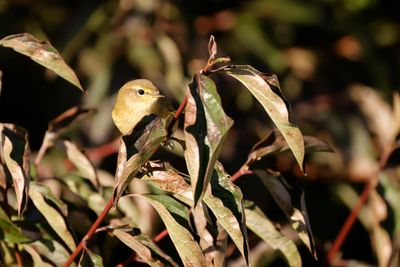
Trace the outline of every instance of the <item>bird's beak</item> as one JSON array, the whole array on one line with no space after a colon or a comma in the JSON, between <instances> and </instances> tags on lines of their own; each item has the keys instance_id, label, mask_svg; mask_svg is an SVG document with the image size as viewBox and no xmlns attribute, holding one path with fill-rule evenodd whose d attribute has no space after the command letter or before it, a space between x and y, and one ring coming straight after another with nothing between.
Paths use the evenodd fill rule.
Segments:
<instances>
[{"instance_id":1,"label":"bird's beak","mask_svg":"<svg viewBox=\"0 0 400 267\"><path fill-rule=\"evenodd\" d=\"M161 98L165 97L163 95L159 94L152 94L153 97Z\"/></svg>"}]
</instances>

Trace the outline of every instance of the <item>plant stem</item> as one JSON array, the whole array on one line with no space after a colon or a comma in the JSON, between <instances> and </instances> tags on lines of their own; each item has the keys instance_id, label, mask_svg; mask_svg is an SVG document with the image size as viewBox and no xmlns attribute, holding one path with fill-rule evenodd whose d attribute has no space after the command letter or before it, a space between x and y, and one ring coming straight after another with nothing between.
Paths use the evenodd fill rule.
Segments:
<instances>
[{"instance_id":1,"label":"plant stem","mask_svg":"<svg viewBox=\"0 0 400 267\"><path fill-rule=\"evenodd\" d=\"M79 244L74 251L70 256L67 261L64 265L64 267L68 267L72 263L82 250L83 248L84 241L89 239L95 232L110 210L113 206L114 199L110 197L110 199L105 207L96 220L88 231L84 238L83 237Z\"/></svg>"},{"instance_id":2,"label":"plant stem","mask_svg":"<svg viewBox=\"0 0 400 267\"><path fill-rule=\"evenodd\" d=\"M354 206L347 218L335 240L332 246L329 250L327 254L327 259L330 265L332 264L338 251L339 251L342 245L349 233L353 225L361 210L364 206L371 192L375 187L377 183L379 177L379 173L385 166L391 151L393 144L387 147L390 149L383 149L380 157L379 164L379 168L375 175L367 182L356 206Z\"/></svg>"},{"instance_id":3,"label":"plant stem","mask_svg":"<svg viewBox=\"0 0 400 267\"><path fill-rule=\"evenodd\" d=\"M366 184L361 195L357 204L352 210L342 227L327 255L327 259L329 263L332 263L336 255L349 233L355 221L369 196L370 193L374 187L373 184L376 184L371 180L366 183Z\"/></svg>"},{"instance_id":4,"label":"plant stem","mask_svg":"<svg viewBox=\"0 0 400 267\"><path fill-rule=\"evenodd\" d=\"M20 252L19 252L17 244L16 243L14 247L15 251L15 255L17 264L18 267L22 267L24 266Z\"/></svg>"}]
</instances>

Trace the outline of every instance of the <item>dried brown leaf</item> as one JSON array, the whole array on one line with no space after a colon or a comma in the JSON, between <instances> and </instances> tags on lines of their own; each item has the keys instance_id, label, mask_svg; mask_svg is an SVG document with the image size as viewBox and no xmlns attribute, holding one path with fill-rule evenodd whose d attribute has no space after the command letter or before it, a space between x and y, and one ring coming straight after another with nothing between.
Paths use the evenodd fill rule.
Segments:
<instances>
[{"instance_id":1,"label":"dried brown leaf","mask_svg":"<svg viewBox=\"0 0 400 267\"><path fill-rule=\"evenodd\" d=\"M4 162L6 168L12 178L14 190L17 198L17 206L18 214L21 215L25 208L27 203L27 198L29 186L30 174L30 150L28 140L28 134L26 130L13 124L0 124L0 162Z\"/></svg>"}]
</instances>

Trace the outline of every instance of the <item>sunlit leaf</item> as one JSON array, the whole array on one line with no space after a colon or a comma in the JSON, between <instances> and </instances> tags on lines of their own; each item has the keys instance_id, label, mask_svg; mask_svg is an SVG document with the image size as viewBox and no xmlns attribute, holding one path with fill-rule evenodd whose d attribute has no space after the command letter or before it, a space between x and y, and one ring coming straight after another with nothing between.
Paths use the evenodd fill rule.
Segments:
<instances>
[{"instance_id":1,"label":"sunlit leaf","mask_svg":"<svg viewBox=\"0 0 400 267\"><path fill-rule=\"evenodd\" d=\"M178 199L188 205L193 205L193 195L191 186L185 181L184 177L175 170L167 163L149 162L149 167L148 174L141 178L141 180L146 182L151 185L155 187L174 194L174 197Z\"/></svg>"},{"instance_id":2,"label":"sunlit leaf","mask_svg":"<svg viewBox=\"0 0 400 267\"><path fill-rule=\"evenodd\" d=\"M168 266L179 266L166 254L150 239L146 236L142 234L136 235L132 235L124 231L116 229L117 230L113 230L113 234L126 245L136 252L143 261L151 266L157 267Z\"/></svg>"},{"instance_id":3,"label":"sunlit leaf","mask_svg":"<svg viewBox=\"0 0 400 267\"><path fill-rule=\"evenodd\" d=\"M6 189L7 187L7 179L6 174L4 168L2 164L0 164L0 186L2 189Z\"/></svg>"},{"instance_id":4,"label":"sunlit leaf","mask_svg":"<svg viewBox=\"0 0 400 267\"><path fill-rule=\"evenodd\" d=\"M277 79L272 79L249 66L245 65L246 66L229 66L221 69L223 72L239 81L250 91L263 107L273 122L282 134L294 156L300 167L303 171L304 149L304 143L302 135L298 127L290 123L289 118L289 114L287 106L280 92L279 87L276 87L276 84L269 84L270 80L275 80Z\"/></svg>"},{"instance_id":5,"label":"sunlit leaf","mask_svg":"<svg viewBox=\"0 0 400 267\"><path fill-rule=\"evenodd\" d=\"M23 245L24 250L30 254L32 258L33 263L33 267L51 267L52 265L42 260L41 256L34 248L29 245L25 245L27 244Z\"/></svg>"},{"instance_id":6,"label":"sunlit leaf","mask_svg":"<svg viewBox=\"0 0 400 267\"><path fill-rule=\"evenodd\" d=\"M224 170L221 164L217 162L214 173L211 178L211 192L209 191L204 195L203 200L213 213L222 227L226 230L228 234L234 242L245 259L247 263L249 263L248 252L249 251L247 233L245 222L245 216L242 201L243 196L241 190L230 181L229 177Z\"/></svg>"},{"instance_id":7,"label":"sunlit leaf","mask_svg":"<svg viewBox=\"0 0 400 267\"><path fill-rule=\"evenodd\" d=\"M47 259L49 259L56 266L62 266L67 260L69 256L69 252L65 249L65 247L56 241L55 240L41 239L36 241L28 245L30 246L41 255Z\"/></svg>"},{"instance_id":8,"label":"sunlit leaf","mask_svg":"<svg viewBox=\"0 0 400 267\"><path fill-rule=\"evenodd\" d=\"M135 128L131 135L123 137L123 141L120 146L117 167L117 179L114 188L114 203L117 204L118 200L121 196L129 184L139 171L142 166L146 163L158 148L165 140L167 135L166 124L166 120L151 115L143 119Z\"/></svg>"},{"instance_id":9,"label":"sunlit leaf","mask_svg":"<svg viewBox=\"0 0 400 267\"><path fill-rule=\"evenodd\" d=\"M245 205L246 222L247 227L256 234L275 250L279 250L285 259L289 266L294 267L301 267L302 265L301 257L294 242L283 235L276 229L274 225L265 215L254 203L250 201L246 201L244 205Z\"/></svg>"},{"instance_id":10,"label":"sunlit leaf","mask_svg":"<svg viewBox=\"0 0 400 267\"><path fill-rule=\"evenodd\" d=\"M196 232L200 239L199 238L198 242L204 254L205 258L207 262L207 266L212 266L214 258L218 252L219 248L216 247L215 244L216 227L210 223L212 221L209 216L208 209L203 202L199 202L192 210L193 223L196 230Z\"/></svg>"},{"instance_id":11,"label":"sunlit leaf","mask_svg":"<svg viewBox=\"0 0 400 267\"><path fill-rule=\"evenodd\" d=\"M30 57L34 61L47 68L53 71L58 75L66 80L78 88L82 91L84 90L80 82L75 73L64 61L59 53L49 42L45 41L41 41L37 39L29 33L22 33L20 34L10 35L0 40L0 45L6 47L11 48L17 52Z\"/></svg>"},{"instance_id":12,"label":"sunlit leaf","mask_svg":"<svg viewBox=\"0 0 400 267\"><path fill-rule=\"evenodd\" d=\"M89 158L86 155L86 154L73 143L67 140L66 139L63 143L69 160L75 165L79 172L82 176L83 177L90 180L92 184L96 187L99 185L96 170Z\"/></svg>"},{"instance_id":13,"label":"sunlit leaf","mask_svg":"<svg viewBox=\"0 0 400 267\"><path fill-rule=\"evenodd\" d=\"M254 145L248 157L247 164L249 164L255 161L260 159L265 156L286 151L290 149L286 141L279 130L273 130L264 138ZM325 142L315 137L309 136L303 136L304 140L304 143L306 151L325 152L333 152L332 148Z\"/></svg>"},{"instance_id":14,"label":"sunlit leaf","mask_svg":"<svg viewBox=\"0 0 400 267\"><path fill-rule=\"evenodd\" d=\"M189 85L188 96L188 101L185 113L185 124L184 129L186 144L186 149L184 153L186 162L191 179L194 197L194 205L200 200L206 190L216 162L219 156L222 145L228 131L233 124L233 121L225 113L222 107L220 98L217 92L215 84L211 79L204 75L197 74Z\"/></svg>"},{"instance_id":15,"label":"sunlit leaf","mask_svg":"<svg viewBox=\"0 0 400 267\"><path fill-rule=\"evenodd\" d=\"M208 46L208 50L209 56L206 67L202 70L206 73L211 70L210 69L215 67L216 64L228 63L230 60L230 58L228 57L216 57L217 55L217 44L213 35L211 35L209 41Z\"/></svg>"},{"instance_id":16,"label":"sunlit leaf","mask_svg":"<svg viewBox=\"0 0 400 267\"><path fill-rule=\"evenodd\" d=\"M30 150L28 140L28 134L26 130L20 127L10 124L0 124L0 153L1 161L4 162L7 169L13 180L13 185L17 199L17 206L18 214L21 215L27 204L27 195L29 186L30 158Z\"/></svg>"},{"instance_id":17,"label":"sunlit leaf","mask_svg":"<svg viewBox=\"0 0 400 267\"><path fill-rule=\"evenodd\" d=\"M293 228L297 233L302 241L307 247L313 256L316 257L315 247L309 222L307 213L305 209L304 196L303 192L298 198L294 198L294 194L290 194L288 190L280 179L282 179L280 175L276 173L270 173L265 171L259 170L254 171L264 184L269 191L276 202L288 218Z\"/></svg>"},{"instance_id":18,"label":"sunlit leaf","mask_svg":"<svg viewBox=\"0 0 400 267\"><path fill-rule=\"evenodd\" d=\"M14 224L1 207L0 208L0 233L1 239L8 243L18 244L22 243L26 243L31 241L29 238L23 235L18 227Z\"/></svg>"},{"instance_id":19,"label":"sunlit leaf","mask_svg":"<svg viewBox=\"0 0 400 267\"><path fill-rule=\"evenodd\" d=\"M191 233L188 229L188 213L187 208L170 197L162 195L143 195L151 204L155 208L165 225L169 235L175 246L182 261L185 266L206 266L206 261L201 249Z\"/></svg>"},{"instance_id":20,"label":"sunlit leaf","mask_svg":"<svg viewBox=\"0 0 400 267\"><path fill-rule=\"evenodd\" d=\"M46 219L48 223L51 227L72 251L76 248L75 242L71 234L68 229L64 219L57 209L56 209L47 203L43 194L31 188L29 191L29 195L32 201L35 206Z\"/></svg>"},{"instance_id":21,"label":"sunlit leaf","mask_svg":"<svg viewBox=\"0 0 400 267\"><path fill-rule=\"evenodd\" d=\"M215 59L217 52L217 44L216 44L214 36L211 35L209 40L208 47L209 56L209 60L211 60Z\"/></svg>"},{"instance_id":22,"label":"sunlit leaf","mask_svg":"<svg viewBox=\"0 0 400 267\"><path fill-rule=\"evenodd\" d=\"M30 190L34 190L34 191L39 193L42 194L45 199L51 202L57 207L60 212L61 210L62 215L66 217L68 213L68 209L67 205L63 202L51 191L49 187L41 185L35 182L31 182L30 185Z\"/></svg>"}]
</instances>

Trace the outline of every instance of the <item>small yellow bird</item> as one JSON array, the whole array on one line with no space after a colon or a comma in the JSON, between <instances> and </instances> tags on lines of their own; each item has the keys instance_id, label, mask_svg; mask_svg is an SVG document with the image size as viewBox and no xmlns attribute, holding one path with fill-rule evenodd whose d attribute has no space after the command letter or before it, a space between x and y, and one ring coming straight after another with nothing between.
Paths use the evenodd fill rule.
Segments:
<instances>
[{"instance_id":1,"label":"small yellow bird","mask_svg":"<svg viewBox=\"0 0 400 267\"><path fill-rule=\"evenodd\" d=\"M124 135L129 135L135 127L145 116L153 114L161 118L167 118L173 115L173 109L169 103L153 83L145 79L136 79L128 82L121 87L118 93L114 107L112 111L112 118L119 131Z\"/></svg>"}]
</instances>

